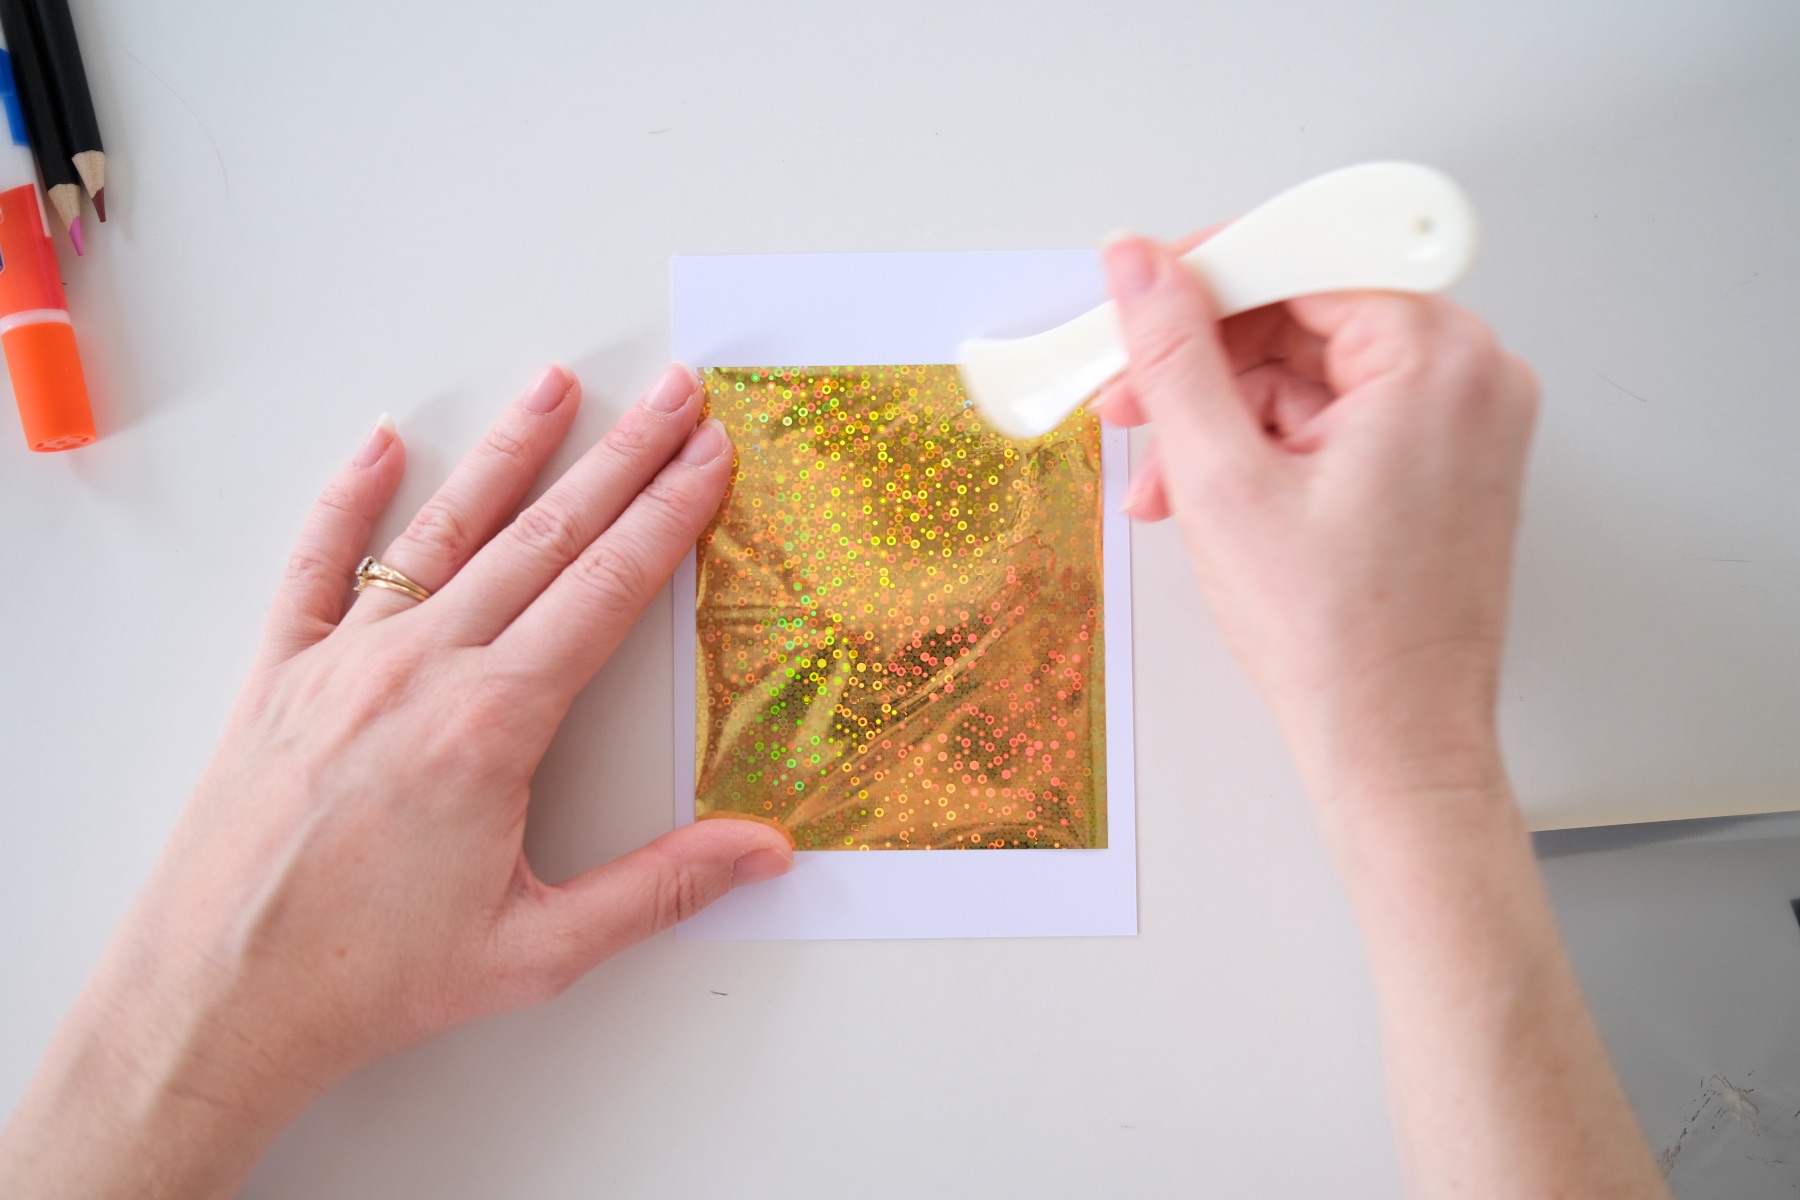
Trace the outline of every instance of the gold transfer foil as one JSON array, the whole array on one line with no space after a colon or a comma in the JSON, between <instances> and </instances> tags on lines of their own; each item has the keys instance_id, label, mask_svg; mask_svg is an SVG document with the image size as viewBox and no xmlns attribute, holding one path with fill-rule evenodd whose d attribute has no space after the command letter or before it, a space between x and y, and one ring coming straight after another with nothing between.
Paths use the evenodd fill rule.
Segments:
<instances>
[{"instance_id":1,"label":"gold transfer foil","mask_svg":"<svg viewBox=\"0 0 1800 1200\"><path fill-rule=\"evenodd\" d=\"M736 444L736 469L727 499L697 546L697 814L730 810L775 820L792 833L801 849L1099 848L1107 845L1102 596L1101 429L1084 410L1041 439L1018 443L983 425L950 365L803 368L714 368L702 373L711 414L723 420Z\"/></svg>"}]
</instances>

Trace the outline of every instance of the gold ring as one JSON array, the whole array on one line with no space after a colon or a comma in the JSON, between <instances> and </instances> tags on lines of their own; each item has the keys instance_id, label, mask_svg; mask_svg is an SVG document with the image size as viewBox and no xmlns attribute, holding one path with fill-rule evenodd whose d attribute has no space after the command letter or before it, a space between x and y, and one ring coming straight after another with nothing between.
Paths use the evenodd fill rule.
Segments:
<instances>
[{"instance_id":1,"label":"gold ring","mask_svg":"<svg viewBox=\"0 0 1800 1200\"><path fill-rule=\"evenodd\" d=\"M372 556L366 556L356 568L354 590L359 594L369 586L386 588L402 593L421 603L432 595L428 590L403 574L381 563Z\"/></svg>"}]
</instances>

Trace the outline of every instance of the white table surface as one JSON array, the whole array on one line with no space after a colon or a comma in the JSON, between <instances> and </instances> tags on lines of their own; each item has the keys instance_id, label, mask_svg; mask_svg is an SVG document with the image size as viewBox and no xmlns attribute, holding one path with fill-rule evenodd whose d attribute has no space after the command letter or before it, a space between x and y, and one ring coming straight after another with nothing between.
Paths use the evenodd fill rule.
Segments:
<instances>
[{"instance_id":1,"label":"white table surface","mask_svg":"<svg viewBox=\"0 0 1800 1200\"><path fill-rule=\"evenodd\" d=\"M76 2L111 161L110 221L65 268L104 439L80 453L38 458L0 432L0 1113L10 1107L199 773L246 667L270 591L307 503L384 409L399 418L412 463L390 532L546 359L573 365L591 393L573 442L593 439L663 362L670 253L1079 246L1120 225L1168 235L1226 217L1319 170L1377 156L1431 161L1464 181L1486 217L1485 260L1459 294L1540 370L1547 396L1528 497L1503 721L1521 792L1540 813L1674 815L1700 798L1724 810L1795 801L1800 783L1800 10L1787 3L1342 3L638 4ZM1171 529L1135 541L1141 935L1127 940L705 945L660 938L611 962L548 1008L489 1021L362 1073L307 1114L254 1175L249 1196L1390 1196L1399 1185L1382 1097L1372 995L1352 925L1270 721L1206 622ZM1660 1145L1708 1073L1793 1068L1800 934L1777 908L1800 889L1800 844L1778 820L1660 845L1547 839L1552 891L1628 1085ZM645 841L670 825L669 606L659 601L576 708L540 773L528 848L555 878Z\"/></svg>"}]
</instances>

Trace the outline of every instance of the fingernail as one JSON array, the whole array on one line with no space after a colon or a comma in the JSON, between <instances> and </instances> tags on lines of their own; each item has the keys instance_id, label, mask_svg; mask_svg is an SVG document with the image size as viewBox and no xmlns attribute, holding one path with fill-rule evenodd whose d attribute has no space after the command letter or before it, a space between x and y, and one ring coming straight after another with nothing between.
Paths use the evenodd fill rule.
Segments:
<instances>
[{"instance_id":1,"label":"fingernail","mask_svg":"<svg viewBox=\"0 0 1800 1200\"><path fill-rule=\"evenodd\" d=\"M717 418L709 418L692 433L677 457L678 461L691 466L705 465L713 461L730 448L730 441L722 424Z\"/></svg>"},{"instance_id":2,"label":"fingernail","mask_svg":"<svg viewBox=\"0 0 1800 1200\"><path fill-rule=\"evenodd\" d=\"M571 373L559 365L553 364L547 367L521 401L522 408L537 414L547 414L558 408L573 389L574 379Z\"/></svg>"},{"instance_id":3,"label":"fingernail","mask_svg":"<svg viewBox=\"0 0 1800 1200\"><path fill-rule=\"evenodd\" d=\"M760 849L745 855L734 863L732 871L732 888L760 882L786 874L791 868L791 860L772 850Z\"/></svg>"},{"instance_id":4,"label":"fingernail","mask_svg":"<svg viewBox=\"0 0 1800 1200\"><path fill-rule=\"evenodd\" d=\"M360 468L365 468L373 465L381 459L396 437L397 427L393 418L384 412L353 460L353 465Z\"/></svg>"},{"instance_id":5,"label":"fingernail","mask_svg":"<svg viewBox=\"0 0 1800 1200\"><path fill-rule=\"evenodd\" d=\"M700 384L692 371L684 365L677 363L668 367L646 395L643 402L648 410L663 413L673 413L683 408Z\"/></svg>"},{"instance_id":6,"label":"fingernail","mask_svg":"<svg viewBox=\"0 0 1800 1200\"><path fill-rule=\"evenodd\" d=\"M1086 400L1083 406L1089 414L1097 418L1101 418L1110 394L1107 389L1103 389Z\"/></svg>"},{"instance_id":7,"label":"fingernail","mask_svg":"<svg viewBox=\"0 0 1800 1200\"><path fill-rule=\"evenodd\" d=\"M1124 306L1133 303L1151 289L1156 277L1157 264L1149 245L1143 238L1128 236L1105 245L1103 259L1115 299Z\"/></svg>"},{"instance_id":8,"label":"fingernail","mask_svg":"<svg viewBox=\"0 0 1800 1200\"><path fill-rule=\"evenodd\" d=\"M1148 489L1149 471L1144 467L1140 467L1139 471L1131 477L1125 494L1120 504L1119 512L1129 515L1135 507L1144 500Z\"/></svg>"}]
</instances>

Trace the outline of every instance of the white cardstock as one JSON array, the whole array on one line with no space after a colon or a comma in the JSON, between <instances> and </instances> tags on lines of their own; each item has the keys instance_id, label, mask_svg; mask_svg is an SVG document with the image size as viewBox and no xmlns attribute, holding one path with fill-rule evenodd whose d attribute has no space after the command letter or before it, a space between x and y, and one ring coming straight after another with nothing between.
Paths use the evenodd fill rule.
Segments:
<instances>
[{"instance_id":1,"label":"white cardstock","mask_svg":"<svg viewBox=\"0 0 1800 1200\"><path fill-rule=\"evenodd\" d=\"M1104 849L802 851L789 875L732 892L677 928L678 938L701 940L1093 936L1137 933L1129 520L1118 511L1128 477L1128 451L1125 431L1107 427L1102 435L1103 555L1108 846ZM1105 299L1098 256L1090 251L676 257L672 262L672 356L694 367L941 364L955 362L957 345L968 336L1012 336L1050 328ZM675 823L693 822L696 761L696 566L691 553L674 579Z\"/></svg>"}]
</instances>

